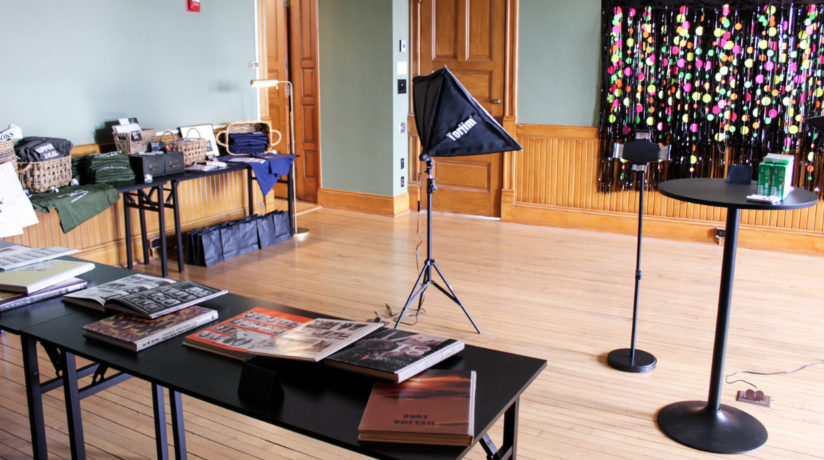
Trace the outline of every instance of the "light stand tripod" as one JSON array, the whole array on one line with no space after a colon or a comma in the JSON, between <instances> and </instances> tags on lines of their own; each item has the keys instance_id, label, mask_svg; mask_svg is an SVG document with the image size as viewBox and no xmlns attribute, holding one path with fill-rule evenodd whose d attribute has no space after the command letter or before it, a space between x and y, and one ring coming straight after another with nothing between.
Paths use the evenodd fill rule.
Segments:
<instances>
[{"instance_id":1,"label":"light stand tripod","mask_svg":"<svg viewBox=\"0 0 824 460\"><path fill-rule=\"evenodd\" d=\"M427 258L408 299L397 319L394 329L397 329L407 310L417 297L419 300L418 307L419 311L423 302L423 294L429 286L433 285L451 300L460 306L478 333L481 334L480 330L467 310L455 293L436 264L436 260L432 258L432 224L433 208L432 203L433 193L437 188L434 183L438 179L433 177L432 166L432 160L427 154L421 154L420 159L426 162L428 207L427 226ZM448 290L445 289L433 279L433 268L439 275Z\"/></svg>"},{"instance_id":2,"label":"light stand tripod","mask_svg":"<svg viewBox=\"0 0 824 460\"><path fill-rule=\"evenodd\" d=\"M636 337L638 317L640 280L642 276L641 267L641 252L643 229L643 214L645 183L645 175L648 164L659 160L662 150L668 154L668 150L663 149L648 140L629 143L623 148L623 158L631 163L633 172L640 175L640 184L638 232L636 257L635 285L631 343L631 347L612 351L608 356L608 364L615 369L626 372L640 373L652 371L656 367L657 361L653 355L647 352L636 349ZM638 133L643 137L649 134Z\"/></svg>"},{"instance_id":3,"label":"light stand tripod","mask_svg":"<svg viewBox=\"0 0 824 460\"><path fill-rule=\"evenodd\" d=\"M641 373L650 371L654 369L657 363L656 358L650 353L636 349L636 337L639 295L639 289L642 273L640 269L641 259L641 249L643 225L643 212L645 175L646 165L642 165L640 171L641 187L639 202L639 215L637 249L635 279L635 287L632 328L631 345L630 349L618 349L609 353L608 358L609 365L618 370L629 372Z\"/></svg>"}]
</instances>

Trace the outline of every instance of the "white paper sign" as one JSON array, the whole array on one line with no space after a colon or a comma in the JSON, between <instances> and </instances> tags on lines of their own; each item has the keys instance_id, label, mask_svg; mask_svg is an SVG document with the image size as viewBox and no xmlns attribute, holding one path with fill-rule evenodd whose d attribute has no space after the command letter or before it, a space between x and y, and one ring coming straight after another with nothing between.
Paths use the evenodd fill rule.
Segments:
<instances>
[{"instance_id":1,"label":"white paper sign","mask_svg":"<svg viewBox=\"0 0 824 460\"><path fill-rule=\"evenodd\" d=\"M11 163L5 163L0 166L0 237L19 235L23 233L23 228L35 224L39 222L30 201L23 190L16 173L13 169Z\"/></svg>"}]
</instances>

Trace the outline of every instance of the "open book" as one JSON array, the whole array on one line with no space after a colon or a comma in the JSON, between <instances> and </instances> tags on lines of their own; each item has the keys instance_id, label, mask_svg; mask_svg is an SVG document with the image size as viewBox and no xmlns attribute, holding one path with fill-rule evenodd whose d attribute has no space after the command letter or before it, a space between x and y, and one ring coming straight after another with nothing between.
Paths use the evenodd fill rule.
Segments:
<instances>
[{"instance_id":1,"label":"open book","mask_svg":"<svg viewBox=\"0 0 824 460\"><path fill-rule=\"evenodd\" d=\"M59 247L35 248L19 245L12 245L0 249L0 270L7 270L55 258L72 254L79 252L79 250Z\"/></svg>"},{"instance_id":2,"label":"open book","mask_svg":"<svg viewBox=\"0 0 824 460\"><path fill-rule=\"evenodd\" d=\"M327 319L315 319L269 341L249 350L247 354L315 362L317 362L364 337L382 326L381 323L351 321Z\"/></svg>"},{"instance_id":3,"label":"open book","mask_svg":"<svg viewBox=\"0 0 824 460\"><path fill-rule=\"evenodd\" d=\"M219 290L190 281L182 281L175 283L162 283L155 287L129 292L125 295L114 296L106 298L103 302L103 308L121 311L143 317L153 319L214 298L226 294L226 290ZM64 301L87 306L95 305L87 300L97 301L98 306L93 308L100 309L100 298L96 298L93 292L91 296L87 293L81 292L64 296ZM120 282L122 285L123 279L114 282L105 284L92 289L99 289ZM125 279L133 278L139 274ZM80 302L76 301L80 297Z\"/></svg>"},{"instance_id":4,"label":"open book","mask_svg":"<svg viewBox=\"0 0 824 460\"><path fill-rule=\"evenodd\" d=\"M109 300L171 284L176 282L173 280L146 275L141 274L137 274L83 290L69 295L65 295L63 299L66 302L91 308L101 311L103 311L105 305Z\"/></svg>"}]
</instances>

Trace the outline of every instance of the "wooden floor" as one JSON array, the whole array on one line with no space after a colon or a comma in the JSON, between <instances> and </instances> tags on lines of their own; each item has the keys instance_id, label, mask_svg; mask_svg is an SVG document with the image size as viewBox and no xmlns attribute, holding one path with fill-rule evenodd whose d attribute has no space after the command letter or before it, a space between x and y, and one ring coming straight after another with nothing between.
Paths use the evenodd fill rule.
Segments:
<instances>
[{"instance_id":1,"label":"wooden floor","mask_svg":"<svg viewBox=\"0 0 824 460\"><path fill-rule=\"evenodd\" d=\"M654 372L641 375L620 373L605 365L608 351L629 345L635 249L634 237L604 233L521 225L456 216L435 215L435 255L443 271L484 332L477 336L459 308L434 291L426 298L426 312L413 330L462 339L466 343L549 360L547 368L522 398L519 443L519 459L570 458L695 459L712 457L670 441L656 426L655 413L667 403L707 398L722 252L715 245L645 239L639 347L655 354L660 364ZM306 241L292 241L208 268L188 267L184 277L241 294L352 319L367 319L387 304L399 309L415 280L416 213L390 218L325 209L301 215L299 224L312 230ZM824 359L824 291L821 287L824 258L739 249L726 370L780 371ZM753 414L769 429L769 441L762 449L742 457L764 459L824 459L824 365L790 375L747 378L775 399L771 409L734 402L736 390L748 388L742 383L724 386L723 402ZM193 459L361 458L347 452L184 396L188 450ZM134 379L81 402L89 458L154 458L154 445L149 384ZM19 339L7 333L0 340L0 458L24 458L31 455ZM60 391L44 396L49 447L52 458L68 458L67 426ZM44 353L40 354L44 378L52 377ZM468 458L484 459L482 449L476 448ZM491 434L499 442L500 426ZM158 274L158 265L146 269Z\"/></svg>"}]
</instances>

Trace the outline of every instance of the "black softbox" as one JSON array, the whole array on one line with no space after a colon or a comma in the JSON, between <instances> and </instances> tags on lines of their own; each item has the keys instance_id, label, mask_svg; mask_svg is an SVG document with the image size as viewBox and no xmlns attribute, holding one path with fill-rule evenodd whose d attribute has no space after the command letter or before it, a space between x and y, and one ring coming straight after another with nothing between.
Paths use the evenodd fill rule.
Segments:
<instances>
[{"instance_id":1,"label":"black softbox","mask_svg":"<svg viewBox=\"0 0 824 460\"><path fill-rule=\"evenodd\" d=\"M445 67L428 75L413 78L414 110L418 134L423 148L423 155L438 157L466 156L518 150L523 149L500 125L468 92L448 69Z\"/></svg>"}]
</instances>

